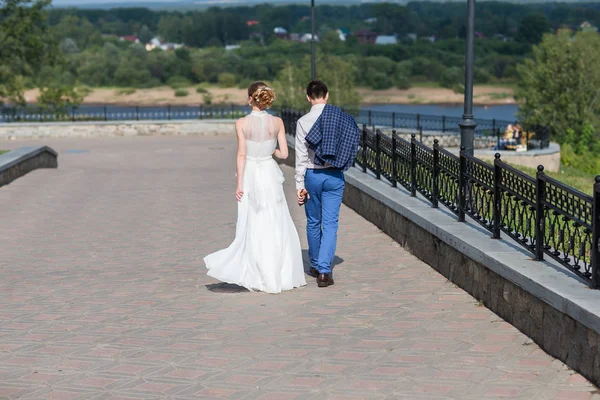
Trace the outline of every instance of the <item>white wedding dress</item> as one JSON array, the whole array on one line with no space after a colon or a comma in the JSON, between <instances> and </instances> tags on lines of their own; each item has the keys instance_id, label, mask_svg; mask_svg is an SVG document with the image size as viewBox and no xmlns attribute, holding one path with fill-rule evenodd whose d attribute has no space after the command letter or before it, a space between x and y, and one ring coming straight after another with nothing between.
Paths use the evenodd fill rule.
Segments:
<instances>
[{"instance_id":1,"label":"white wedding dress","mask_svg":"<svg viewBox=\"0 0 600 400\"><path fill-rule=\"evenodd\" d=\"M306 285L299 237L288 208L283 189L284 176L273 156L277 143L278 126L274 117L264 111L251 113L242 120L243 132L246 139L247 153L243 181L244 195L238 205L238 211L235 238L229 247L204 257L208 275L221 281L241 286L253 291L276 293Z\"/></svg>"}]
</instances>

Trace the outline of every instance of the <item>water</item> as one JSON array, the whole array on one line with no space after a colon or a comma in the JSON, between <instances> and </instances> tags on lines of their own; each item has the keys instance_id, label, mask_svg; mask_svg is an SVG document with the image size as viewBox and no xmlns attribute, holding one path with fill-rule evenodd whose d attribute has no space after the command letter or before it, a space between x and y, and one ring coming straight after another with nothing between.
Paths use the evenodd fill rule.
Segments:
<instances>
[{"instance_id":1,"label":"water","mask_svg":"<svg viewBox=\"0 0 600 400\"><path fill-rule=\"evenodd\" d=\"M86 104L79 106L75 113L77 117L86 119L131 120L140 119L145 120L160 119L178 119L217 118L236 118L248 112L250 108L241 106L211 106L207 107L195 106L140 106L98 105ZM390 114L394 112L404 114L428 116L434 116L438 117L445 116L453 119L462 117L463 107L459 105L411 104L381 104L361 107L361 115L365 115L368 110L377 111ZM477 106L473 110L476 121L492 120L505 121L515 121L519 106L512 104L507 105ZM18 112L21 116L20 120L40 121L40 115L35 112L35 107L32 103L30 110ZM0 115L0 123L15 119L9 115ZM70 111L68 116L62 116L63 119L68 119L73 115ZM43 120L52 120L53 118L44 117Z\"/></svg>"},{"instance_id":2,"label":"water","mask_svg":"<svg viewBox=\"0 0 600 400\"><path fill-rule=\"evenodd\" d=\"M415 104L383 104L379 105L372 105L362 108L368 110L388 112L394 112L410 114L416 114L438 116L443 116L461 118L464 110L462 105L455 105ZM493 119L507 121L513 121L517 119L518 105L514 104L506 105L478 106L473 107L473 112L475 119L489 120Z\"/></svg>"}]
</instances>

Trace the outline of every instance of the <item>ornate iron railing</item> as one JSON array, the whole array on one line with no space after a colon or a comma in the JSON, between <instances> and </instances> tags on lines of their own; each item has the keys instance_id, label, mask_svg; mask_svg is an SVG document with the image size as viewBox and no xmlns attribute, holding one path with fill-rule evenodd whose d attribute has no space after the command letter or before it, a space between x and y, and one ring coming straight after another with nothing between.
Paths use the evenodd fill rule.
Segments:
<instances>
[{"instance_id":1,"label":"ornate iron railing","mask_svg":"<svg viewBox=\"0 0 600 400\"><path fill-rule=\"evenodd\" d=\"M577 275L593 288L600 288L600 176L596 177L594 187L594 196L589 196L561 183L545 174L543 167L539 167L536 177L531 177L503 162L498 153L492 165L461 152L455 155L444 149L435 141L432 149L419 141L414 133L409 141L398 136L394 131L390 137L379 130L372 131L363 125L356 164L364 172L371 172L376 179L385 179L394 187L401 185L413 196L420 194L434 207L443 204L462 221L469 217L490 232L493 239L500 239L503 233L521 245L536 261L548 256ZM287 128L295 123L300 114L281 113ZM293 129L287 131L294 134Z\"/></svg>"}]
</instances>

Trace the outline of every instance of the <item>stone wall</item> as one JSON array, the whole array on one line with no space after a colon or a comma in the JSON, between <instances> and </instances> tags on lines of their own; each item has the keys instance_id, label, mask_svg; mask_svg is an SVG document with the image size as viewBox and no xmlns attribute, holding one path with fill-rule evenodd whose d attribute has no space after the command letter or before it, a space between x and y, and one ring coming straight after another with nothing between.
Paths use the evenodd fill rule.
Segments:
<instances>
[{"instance_id":1,"label":"stone wall","mask_svg":"<svg viewBox=\"0 0 600 400\"><path fill-rule=\"evenodd\" d=\"M0 187L6 185L36 169L43 168L58 168L57 153L44 145L39 147L25 147L0 155Z\"/></svg>"},{"instance_id":2,"label":"stone wall","mask_svg":"<svg viewBox=\"0 0 600 400\"><path fill-rule=\"evenodd\" d=\"M191 120L189 121L135 121L85 122L71 123L67 122L53 123L12 123L0 124L0 140L36 139L45 138L92 137L137 136L172 135L200 135L204 136L223 135L235 135L234 120Z\"/></svg>"}]
</instances>

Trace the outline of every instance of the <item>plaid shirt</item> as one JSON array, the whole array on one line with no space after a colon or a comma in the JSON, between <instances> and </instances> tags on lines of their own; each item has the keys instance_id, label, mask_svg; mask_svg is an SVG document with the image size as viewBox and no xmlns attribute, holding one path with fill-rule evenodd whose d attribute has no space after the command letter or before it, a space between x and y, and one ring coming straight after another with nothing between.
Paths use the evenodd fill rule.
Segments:
<instances>
[{"instance_id":1,"label":"plaid shirt","mask_svg":"<svg viewBox=\"0 0 600 400\"><path fill-rule=\"evenodd\" d=\"M306 141L311 149L315 152L315 158L314 163L317 165L323 165L327 164L345 171L351 167L357 154L360 137L360 131L353 117L345 113L336 106L326 105L321 115L306 136Z\"/></svg>"}]
</instances>

